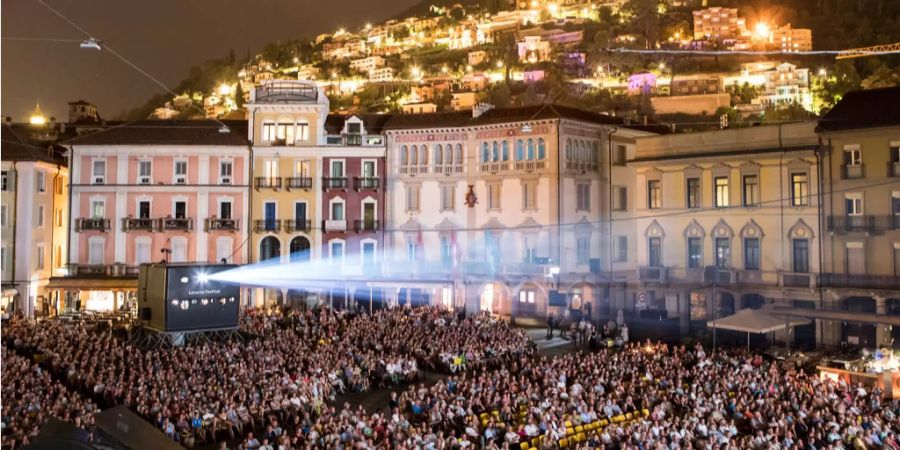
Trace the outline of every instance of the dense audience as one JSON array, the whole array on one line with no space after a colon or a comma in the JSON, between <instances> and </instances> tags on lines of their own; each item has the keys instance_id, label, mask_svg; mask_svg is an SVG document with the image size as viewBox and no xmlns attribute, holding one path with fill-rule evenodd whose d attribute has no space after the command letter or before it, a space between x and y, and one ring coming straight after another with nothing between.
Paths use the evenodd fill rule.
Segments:
<instances>
[{"instance_id":1,"label":"dense audience","mask_svg":"<svg viewBox=\"0 0 900 450\"><path fill-rule=\"evenodd\" d=\"M885 400L883 392L821 379L801 372L788 371L753 354L741 351L706 353L703 348L647 343L551 357L534 356L524 333L488 316L463 318L435 308L397 309L361 316L321 310L254 312L242 317L241 328L253 338L146 351L113 338L109 333L91 333L77 326L55 322L31 323L15 321L4 328L4 343L23 355L42 354L47 372L17 355L4 354L4 437L32 434L41 421L29 405L39 403L41 412L83 423L92 407L71 391L81 392L105 406L123 403L189 448L215 441L229 449L394 448L402 449L515 448L543 437L539 446L626 449L750 448L755 449L900 449L900 402ZM337 394L408 382L401 393L394 392L384 410L372 411L336 404ZM421 366L451 373L431 386L417 380ZM596 429L580 428L603 419L611 423ZM575 427L585 431L582 439L572 438ZM17 388L6 389L9 376L15 378ZM627 414L634 420L616 420Z\"/></svg>"}]
</instances>

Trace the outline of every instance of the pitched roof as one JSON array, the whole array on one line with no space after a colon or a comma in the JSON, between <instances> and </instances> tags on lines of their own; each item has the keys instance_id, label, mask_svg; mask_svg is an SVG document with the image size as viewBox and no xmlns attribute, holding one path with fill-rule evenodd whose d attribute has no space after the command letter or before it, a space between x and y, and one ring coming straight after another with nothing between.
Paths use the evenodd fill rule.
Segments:
<instances>
[{"instance_id":1,"label":"pitched roof","mask_svg":"<svg viewBox=\"0 0 900 450\"><path fill-rule=\"evenodd\" d=\"M817 131L836 131L900 125L900 87L884 88L849 92L819 121Z\"/></svg>"},{"instance_id":2,"label":"pitched roof","mask_svg":"<svg viewBox=\"0 0 900 450\"><path fill-rule=\"evenodd\" d=\"M486 111L478 117L473 117L470 110L462 111L416 114L403 114L393 115L384 128L394 130L403 129L474 126L501 123L560 118L584 121L602 124L623 124L623 120L620 118L555 104L545 104L520 107L500 108L492 108Z\"/></svg>"},{"instance_id":3,"label":"pitched roof","mask_svg":"<svg viewBox=\"0 0 900 450\"><path fill-rule=\"evenodd\" d=\"M325 129L328 134L338 134L343 130L346 120L352 117L356 117L362 119L365 130L369 134L380 134L386 124L391 118L391 114L329 114L326 119L325 124Z\"/></svg>"},{"instance_id":4,"label":"pitched roof","mask_svg":"<svg viewBox=\"0 0 900 450\"><path fill-rule=\"evenodd\" d=\"M220 133L221 125L219 121L209 120L142 120L144 121L129 122L68 140L64 144L85 145L120 145L124 144L141 145L222 145L245 146L249 143L247 137L248 123L244 120L228 120L220 121L230 128L230 133Z\"/></svg>"},{"instance_id":5,"label":"pitched roof","mask_svg":"<svg viewBox=\"0 0 900 450\"><path fill-rule=\"evenodd\" d=\"M10 161L40 161L64 165L68 162L63 154L64 149L47 142L32 141L22 136L14 130L12 126L7 124L3 124L2 129L2 146L0 146L3 160Z\"/></svg>"}]
</instances>

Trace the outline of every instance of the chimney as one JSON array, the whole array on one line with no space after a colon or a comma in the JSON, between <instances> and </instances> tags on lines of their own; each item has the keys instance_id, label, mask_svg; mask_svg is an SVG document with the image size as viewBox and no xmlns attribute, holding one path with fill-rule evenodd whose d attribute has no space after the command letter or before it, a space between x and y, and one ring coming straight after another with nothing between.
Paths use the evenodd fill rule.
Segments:
<instances>
[{"instance_id":1,"label":"chimney","mask_svg":"<svg viewBox=\"0 0 900 450\"><path fill-rule=\"evenodd\" d=\"M492 104L486 103L479 103L473 108L472 113L473 118L477 118L494 107Z\"/></svg>"}]
</instances>

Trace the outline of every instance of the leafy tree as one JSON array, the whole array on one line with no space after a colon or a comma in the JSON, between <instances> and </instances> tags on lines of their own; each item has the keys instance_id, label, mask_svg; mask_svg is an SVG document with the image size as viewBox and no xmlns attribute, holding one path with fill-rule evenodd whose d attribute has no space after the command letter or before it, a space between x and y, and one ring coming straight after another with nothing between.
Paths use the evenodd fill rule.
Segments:
<instances>
[{"instance_id":1,"label":"leafy tree","mask_svg":"<svg viewBox=\"0 0 900 450\"><path fill-rule=\"evenodd\" d=\"M240 82L238 82L236 87L235 94L235 104L238 109L243 108L244 102L244 94L242 86Z\"/></svg>"},{"instance_id":2,"label":"leafy tree","mask_svg":"<svg viewBox=\"0 0 900 450\"><path fill-rule=\"evenodd\" d=\"M644 41L644 47L648 49L653 48L658 41L660 30L660 18L658 10L659 0L628 0L625 4L624 8L631 16L631 22L629 27L632 32L642 37Z\"/></svg>"},{"instance_id":3,"label":"leafy tree","mask_svg":"<svg viewBox=\"0 0 900 450\"><path fill-rule=\"evenodd\" d=\"M841 60L835 65L832 73L825 77L818 77L814 78L811 89L815 100L815 109L821 113L831 109L843 96L847 92L860 89L861 85L860 77L853 63L847 60Z\"/></svg>"},{"instance_id":4,"label":"leafy tree","mask_svg":"<svg viewBox=\"0 0 900 450\"><path fill-rule=\"evenodd\" d=\"M862 80L861 86L865 89L873 89L878 88L891 87L900 85L900 73L890 68L883 64L880 64L877 69L875 69L871 75Z\"/></svg>"},{"instance_id":5,"label":"leafy tree","mask_svg":"<svg viewBox=\"0 0 900 450\"><path fill-rule=\"evenodd\" d=\"M507 107L511 105L511 93L509 87L506 83L495 83L487 89L487 101L496 107Z\"/></svg>"}]
</instances>

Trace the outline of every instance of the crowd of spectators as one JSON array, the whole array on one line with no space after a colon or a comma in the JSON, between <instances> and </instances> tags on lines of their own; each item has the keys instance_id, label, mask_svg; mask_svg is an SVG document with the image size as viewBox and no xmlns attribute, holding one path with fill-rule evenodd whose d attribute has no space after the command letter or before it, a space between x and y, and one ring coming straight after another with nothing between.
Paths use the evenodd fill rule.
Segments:
<instances>
[{"instance_id":1,"label":"crowd of spectators","mask_svg":"<svg viewBox=\"0 0 900 450\"><path fill-rule=\"evenodd\" d=\"M365 317L323 310L256 312L242 317L241 327L252 338L144 351L103 333L91 333L76 326L56 322L32 323L15 321L4 328L4 343L23 355L42 354L45 366L64 386L22 392L52 393L40 403L51 403L72 388L105 406L123 403L188 447L216 442L227 449L396 448L423 449L556 447L626 449L835 449L840 448L900 450L900 402L887 400L881 390L843 384L783 367L742 350L707 352L701 347L669 346L657 343L630 343L619 349L600 349L548 357L535 355L522 332L487 316L464 318L433 308L389 310ZM335 402L337 394L350 390L363 390L395 382L409 384L398 393L394 392L384 408L374 411ZM24 385L53 383L47 373L17 356L11 373ZM24 425L7 417L20 417L24 407L18 390L8 392L4 381L4 427L16 422L21 436ZM416 379L419 365L453 373L430 386ZM52 414L84 417L90 406L72 396L64 405L78 412L51 407ZM9 394L16 409L8 409Z\"/></svg>"}]
</instances>

